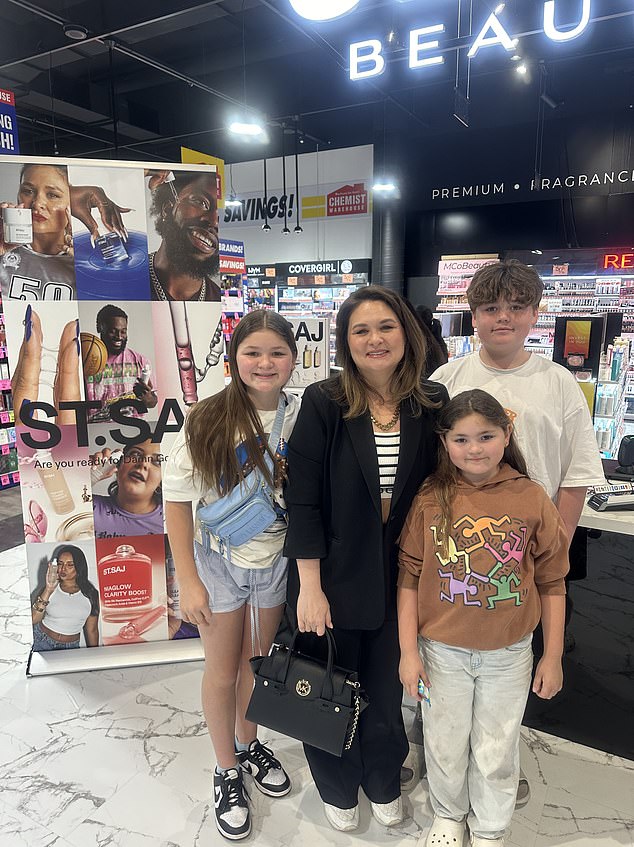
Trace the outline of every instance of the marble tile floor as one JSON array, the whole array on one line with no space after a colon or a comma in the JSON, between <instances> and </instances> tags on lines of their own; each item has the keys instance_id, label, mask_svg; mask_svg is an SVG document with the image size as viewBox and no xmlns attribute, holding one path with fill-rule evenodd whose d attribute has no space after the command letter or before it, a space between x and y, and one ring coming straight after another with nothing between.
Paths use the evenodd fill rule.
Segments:
<instances>
[{"instance_id":1,"label":"marble tile floor","mask_svg":"<svg viewBox=\"0 0 634 847\"><path fill-rule=\"evenodd\" d=\"M199 708L200 663L193 663L25 678L25 666L31 640L23 546L0 554L0 847L203 847L228 843L216 832L210 798L212 754ZM533 730L523 732L522 763L533 787L529 805L516 813L507 842L510 847L550 847L556 845L603 847L634 845L634 763ZM372 819L367 801L362 800L360 829L355 833L336 833L328 826L298 743L262 731L261 740L271 740L292 776L294 789L288 797L275 802L252 789L254 831L244 843L273 847L380 845L422 847L431 819L425 780L405 796L406 821L389 832ZM410 757L415 764L420 751L414 746ZM406 709L406 719L411 723L412 709Z\"/></svg>"}]
</instances>

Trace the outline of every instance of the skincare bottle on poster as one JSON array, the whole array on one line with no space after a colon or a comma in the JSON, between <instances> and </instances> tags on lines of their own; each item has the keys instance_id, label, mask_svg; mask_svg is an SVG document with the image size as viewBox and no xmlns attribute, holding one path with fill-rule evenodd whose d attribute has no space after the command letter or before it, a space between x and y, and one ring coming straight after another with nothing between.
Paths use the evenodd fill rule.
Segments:
<instances>
[{"instance_id":1,"label":"skincare bottle on poster","mask_svg":"<svg viewBox=\"0 0 634 847\"><path fill-rule=\"evenodd\" d=\"M302 359L302 365L304 369L309 369L312 365L312 352L307 343L304 348Z\"/></svg>"},{"instance_id":2,"label":"skincare bottle on poster","mask_svg":"<svg viewBox=\"0 0 634 847\"><path fill-rule=\"evenodd\" d=\"M2 209L3 235L4 244L30 244L33 240L32 215L31 209L23 208L7 208Z\"/></svg>"},{"instance_id":3,"label":"skincare bottle on poster","mask_svg":"<svg viewBox=\"0 0 634 847\"><path fill-rule=\"evenodd\" d=\"M99 589L104 619L110 621L129 621L136 615L148 610L152 603L152 562L149 557L136 551L134 547L128 544L122 544L116 548L115 552L101 558L97 565Z\"/></svg>"},{"instance_id":4,"label":"skincare bottle on poster","mask_svg":"<svg viewBox=\"0 0 634 847\"><path fill-rule=\"evenodd\" d=\"M321 365L321 352L318 346L316 346L314 351L313 358L313 365L317 370Z\"/></svg>"},{"instance_id":5,"label":"skincare bottle on poster","mask_svg":"<svg viewBox=\"0 0 634 847\"><path fill-rule=\"evenodd\" d=\"M71 512L74 507L74 502L63 473L61 469L57 468L50 450L37 450L34 454L34 460L38 465L36 469L56 514L61 515Z\"/></svg>"}]
</instances>

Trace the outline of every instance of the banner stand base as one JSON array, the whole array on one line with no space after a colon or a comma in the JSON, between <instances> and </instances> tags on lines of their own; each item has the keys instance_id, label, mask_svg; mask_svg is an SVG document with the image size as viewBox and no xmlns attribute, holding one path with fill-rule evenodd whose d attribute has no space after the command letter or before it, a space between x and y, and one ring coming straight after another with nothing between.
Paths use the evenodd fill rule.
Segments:
<instances>
[{"instance_id":1,"label":"banner stand base","mask_svg":"<svg viewBox=\"0 0 634 847\"><path fill-rule=\"evenodd\" d=\"M182 639L184 640L150 642L142 644L131 644L120 646L100 647L40 652L31 651L26 669L26 676L31 677L55 674L136 667L203 660L203 647L199 638Z\"/></svg>"}]
</instances>

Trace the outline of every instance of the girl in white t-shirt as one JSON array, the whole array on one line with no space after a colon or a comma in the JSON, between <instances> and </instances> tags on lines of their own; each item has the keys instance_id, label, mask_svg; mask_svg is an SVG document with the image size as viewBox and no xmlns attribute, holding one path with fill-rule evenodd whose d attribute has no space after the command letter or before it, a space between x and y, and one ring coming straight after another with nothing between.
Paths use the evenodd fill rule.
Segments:
<instances>
[{"instance_id":1,"label":"girl in white t-shirt","mask_svg":"<svg viewBox=\"0 0 634 847\"><path fill-rule=\"evenodd\" d=\"M271 751L257 740L257 726L246 720L245 713L254 683L248 659L256 652L267 655L279 624L285 600L287 563L282 554L286 526L282 487L285 476L286 443L298 414L299 400L287 394L282 434L274 454L274 479L267 466L264 455L282 392L296 363L297 349L291 324L275 312L258 311L247 314L235 328L229 352L230 384L223 391L193 406L170 454L163 480L166 523L180 589L180 609L183 620L198 625L205 655L202 695L203 708L217 762L214 778L215 818L220 833L234 841L248 836L251 826L249 807L242 780L243 771L251 774L259 790L273 798L290 792L289 777ZM210 504L229 492L256 467L274 488L279 517L271 527L244 544L230 549L230 560L222 555L212 536L206 536L212 547L208 553L201 542L200 527L193 524L192 503Z\"/></svg>"}]
</instances>

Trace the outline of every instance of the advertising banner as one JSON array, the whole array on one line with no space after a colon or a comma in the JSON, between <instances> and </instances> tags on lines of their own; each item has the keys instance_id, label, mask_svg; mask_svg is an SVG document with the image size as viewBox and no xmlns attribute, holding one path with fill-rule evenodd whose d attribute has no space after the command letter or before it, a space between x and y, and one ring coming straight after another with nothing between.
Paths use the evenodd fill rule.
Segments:
<instances>
[{"instance_id":1,"label":"advertising banner","mask_svg":"<svg viewBox=\"0 0 634 847\"><path fill-rule=\"evenodd\" d=\"M207 165L166 165L59 159L0 157L0 199L3 203L0 273L15 413L35 651L40 653L90 647L123 647L190 637L198 633L178 617L178 590L163 521L162 469L189 405L220 390L224 386L216 173Z\"/></svg>"},{"instance_id":2,"label":"advertising banner","mask_svg":"<svg viewBox=\"0 0 634 847\"><path fill-rule=\"evenodd\" d=\"M222 217L222 236L244 241L250 264L276 262L313 261L326 257L341 259L365 258L372 255L372 220L373 146L361 146L299 155L297 165L299 179L296 185L295 156L232 164L232 184L240 205L225 206ZM264 190L264 167L268 176L266 197ZM292 236L283 232L285 224ZM271 229L262 230L266 223Z\"/></svg>"},{"instance_id":3,"label":"advertising banner","mask_svg":"<svg viewBox=\"0 0 634 847\"><path fill-rule=\"evenodd\" d=\"M19 152L18 129L17 116L15 106L14 92L0 88L0 153L17 155Z\"/></svg>"},{"instance_id":4,"label":"advertising banner","mask_svg":"<svg viewBox=\"0 0 634 847\"><path fill-rule=\"evenodd\" d=\"M221 239L219 248L220 256L220 273L225 274L242 274L246 274L245 251L244 243L241 241L236 241Z\"/></svg>"},{"instance_id":5,"label":"advertising banner","mask_svg":"<svg viewBox=\"0 0 634 847\"><path fill-rule=\"evenodd\" d=\"M313 383L327 378L330 374L330 333L329 329L330 321L328 317L319 318L291 316L287 318L293 326L298 352L297 364L292 373L288 386L293 393L301 394L305 387Z\"/></svg>"}]
</instances>

